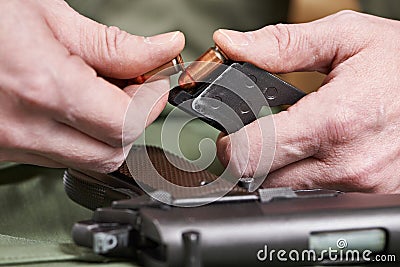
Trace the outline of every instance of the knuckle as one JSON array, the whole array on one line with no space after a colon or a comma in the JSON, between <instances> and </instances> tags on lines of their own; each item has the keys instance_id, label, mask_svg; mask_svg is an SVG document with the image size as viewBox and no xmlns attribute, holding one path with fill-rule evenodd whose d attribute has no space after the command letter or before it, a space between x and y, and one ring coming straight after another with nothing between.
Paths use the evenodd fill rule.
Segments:
<instances>
[{"instance_id":1,"label":"knuckle","mask_svg":"<svg viewBox=\"0 0 400 267\"><path fill-rule=\"evenodd\" d=\"M112 140L110 142L113 147L123 147L128 146L132 144L136 141L139 136L139 133L138 135L134 134L136 135L122 135L119 140L118 137L116 137Z\"/></svg>"},{"instance_id":2,"label":"knuckle","mask_svg":"<svg viewBox=\"0 0 400 267\"><path fill-rule=\"evenodd\" d=\"M306 158L314 155L320 152L322 144L326 135L322 127L319 123L315 123L313 120L308 120L304 122L305 126L295 130L296 134L287 133L281 134L277 137L277 145L282 152L286 155L287 159L291 158L292 160L302 158ZM299 110L300 106L291 106L287 111L283 111L278 114L276 114L276 118L279 118L280 124L275 126L278 129L282 127L285 127L285 123L282 124L282 122L292 121L293 114L299 113L305 109ZM313 116L311 109L310 111L303 112L303 114Z\"/></svg>"},{"instance_id":3,"label":"knuckle","mask_svg":"<svg viewBox=\"0 0 400 267\"><path fill-rule=\"evenodd\" d=\"M121 30L117 27L113 26L105 26L105 25L98 28L98 33L96 36L96 45L98 48L94 51L89 52L94 54L94 60L103 65L104 70L103 72L107 73L115 71L121 71L117 68L123 68L122 64L104 64L104 61L110 63L117 58L124 58L125 55L121 54L123 50L121 48L126 38L130 35L126 32Z\"/></svg>"},{"instance_id":4,"label":"knuckle","mask_svg":"<svg viewBox=\"0 0 400 267\"><path fill-rule=\"evenodd\" d=\"M232 135L229 143L226 148L226 154L228 154L230 158L229 164L231 164L235 175L239 177L250 177L254 175L258 169L261 157L261 147L260 145L261 141L258 137L258 132L253 132L248 136L247 129L243 130L245 131L240 131ZM255 142L255 144L249 139L250 135L253 140L260 140L260 142Z\"/></svg>"},{"instance_id":5,"label":"knuckle","mask_svg":"<svg viewBox=\"0 0 400 267\"><path fill-rule=\"evenodd\" d=\"M228 136L226 136L218 140L217 145L217 152L219 157L223 164L227 165L228 161L229 163L231 159L231 144Z\"/></svg>"},{"instance_id":6,"label":"knuckle","mask_svg":"<svg viewBox=\"0 0 400 267\"><path fill-rule=\"evenodd\" d=\"M357 131L355 128L358 122L359 118L358 119L350 113L346 111L341 112L337 112L332 116L327 118L325 128L326 126L326 135L330 144L340 144L345 143L352 140L355 136Z\"/></svg>"},{"instance_id":7,"label":"knuckle","mask_svg":"<svg viewBox=\"0 0 400 267\"><path fill-rule=\"evenodd\" d=\"M282 24L279 24L275 25L267 26L266 28L274 40L275 46L276 51L275 49L276 58L278 58L281 60L285 60L285 58L281 58L289 54L291 54L287 51L290 50L293 45L293 43L292 43L295 39L293 35L293 31L290 31L288 25Z\"/></svg>"},{"instance_id":8,"label":"knuckle","mask_svg":"<svg viewBox=\"0 0 400 267\"><path fill-rule=\"evenodd\" d=\"M375 193L380 189L382 184L382 180L378 179L376 175L378 173L379 169L375 161L368 160L364 157L360 157L354 148L346 151L340 150L335 153L331 153L328 157L321 160L321 170L325 170L326 175L321 178L321 184L330 186L334 185L335 187L344 191L353 191Z\"/></svg>"},{"instance_id":9,"label":"knuckle","mask_svg":"<svg viewBox=\"0 0 400 267\"><path fill-rule=\"evenodd\" d=\"M362 17L361 14L352 10L341 10L333 15L333 19L342 22L348 22L349 20L356 21Z\"/></svg>"},{"instance_id":10,"label":"knuckle","mask_svg":"<svg viewBox=\"0 0 400 267\"><path fill-rule=\"evenodd\" d=\"M371 31L366 31L365 28L366 24L370 26L370 27L374 26L365 15L351 10L344 10L339 12L332 15L330 22L334 25L339 25L334 28L339 31L338 33L342 39L349 40L358 44L366 42L363 40L370 40L372 35L371 36Z\"/></svg>"},{"instance_id":11,"label":"knuckle","mask_svg":"<svg viewBox=\"0 0 400 267\"><path fill-rule=\"evenodd\" d=\"M294 24L278 24L276 25L266 26L268 36L266 37L272 42L273 46L268 48L275 57L267 57L264 59L273 62L262 62L264 67L267 67L272 65L277 66L281 69L280 72L286 72L292 70L292 68L298 64L296 60L292 56L299 53L297 52L302 50L307 51L314 48L310 47L310 43L312 41L309 34L305 32L303 26ZM283 61L286 64L282 64ZM303 61L302 64L306 64Z\"/></svg>"},{"instance_id":12,"label":"knuckle","mask_svg":"<svg viewBox=\"0 0 400 267\"><path fill-rule=\"evenodd\" d=\"M337 120L333 120L335 121L330 121L327 126L328 138L328 139L332 145L333 144L341 143L347 140L350 134L349 126L351 128L351 124L347 121Z\"/></svg>"},{"instance_id":13,"label":"knuckle","mask_svg":"<svg viewBox=\"0 0 400 267\"><path fill-rule=\"evenodd\" d=\"M271 32L275 38L278 45L280 51L284 51L286 49L290 47L290 44L292 40L291 35L291 31L289 31L288 26L284 24L279 24L272 26Z\"/></svg>"},{"instance_id":14,"label":"knuckle","mask_svg":"<svg viewBox=\"0 0 400 267\"><path fill-rule=\"evenodd\" d=\"M22 151L25 153L33 152L43 145L42 141L43 137L39 131L36 131L35 127L28 126L24 125L24 121L15 123L13 122L3 122L5 127L0 129L0 148L5 150L10 151L10 153Z\"/></svg>"},{"instance_id":15,"label":"knuckle","mask_svg":"<svg viewBox=\"0 0 400 267\"><path fill-rule=\"evenodd\" d=\"M108 26L106 26L102 29L104 29L104 33L101 35L103 39L101 43L103 44L102 51L103 56L107 59L111 59L117 57L120 50L120 47L128 35L128 33L119 29L120 28L113 26L106 27Z\"/></svg>"},{"instance_id":16,"label":"knuckle","mask_svg":"<svg viewBox=\"0 0 400 267\"><path fill-rule=\"evenodd\" d=\"M25 82L21 86L21 90L16 90L16 94L23 104L33 107L39 107L53 111L60 111L60 107L63 107L63 112L74 106L74 98L70 96L80 89L76 82L76 77L81 77L84 75L88 75L84 77L96 77L95 71L89 67L85 65L83 59L77 56L72 55L65 58L64 63L56 66L42 64L38 69L31 69L27 77L25 77Z\"/></svg>"},{"instance_id":17,"label":"knuckle","mask_svg":"<svg viewBox=\"0 0 400 267\"><path fill-rule=\"evenodd\" d=\"M244 152L242 147L237 145L235 141L232 141L232 138L237 140L235 134L228 136L226 136L219 141L218 146L218 154L221 161L234 177L242 177L251 172L248 168L248 157L246 160L246 153Z\"/></svg>"},{"instance_id":18,"label":"knuckle","mask_svg":"<svg viewBox=\"0 0 400 267\"><path fill-rule=\"evenodd\" d=\"M358 164L352 164L352 166L347 168L344 176L344 180L351 190L366 192L375 192L379 186L380 183L379 180L375 178L373 174L375 170L375 166L364 161Z\"/></svg>"},{"instance_id":19,"label":"knuckle","mask_svg":"<svg viewBox=\"0 0 400 267\"><path fill-rule=\"evenodd\" d=\"M113 149L113 151L109 153L103 155L94 162L93 165L94 166L96 171L103 173L109 173L115 171L123 164L124 160L124 156L123 149L121 148L116 148L118 149Z\"/></svg>"},{"instance_id":20,"label":"knuckle","mask_svg":"<svg viewBox=\"0 0 400 267\"><path fill-rule=\"evenodd\" d=\"M125 146L130 145L133 143L144 133L145 129L145 125L136 118L136 120L133 116L129 115L130 116L125 116L124 119L122 126L119 128L116 127L116 129L120 129L119 132L115 132L115 136L118 138L122 138L118 141L118 146ZM131 122L136 122L134 123Z\"/></svg>"},{"instance_id":21,"label":"knuckle","mask_svg":"<svg viewBox=\"0 0 400 267\"><path fill-rule=\"evenodd\" d=\"M59 75L58 77L59 83L69 85L77 85L73 82L78 82L77 78L85 77L85 79L89 78L93 79L97 77L97 73L93 68L89 67L81 57L76 55L68 55L65 59L64 64L59 67L59 73L66 73L69 75ZM76 88L67 88L70 90L74 90L74 89L78 90L79 86Z\"/></svg>"},{"instance_id":22,"label":"knuckle","mask_svg":"<svg viewBox=\"0 0 400 267\"><path fill-rule=\"evenodd\" d=\"M124 146L124 143L130 144L134 142L130 140L125 140L123 135L122 132L123 131L112 130L114 131L110 133L108 138L108 142L107 143L111 145L111 146L115 148L119 148Z\"/></svg>"},{"instance_id":23,"label":"knuckle","mask_svg":"<svg viewBox=\"0 0 400 267\"><path fill-rule=\"evenodd\" d=\"M58 86L58 82L56 78L51 71L41 71L36 73L27 81L28 83L22 90L18 90L18 94L23 103L29 106L35 106L35 107L39 106L46 107L53 102L53 93Z\"/></svg>"},{"instance_id":24,"label":"knuckle","mask_svg":"<svg viewBox=\"0 0 400 267\"><path fill-rule=\"evenodd\" d=\"M230 159L228 163L228 167L231 171L235 177L242 177L251 176L251 166L248 165L249 161L243 157L245 157L243 152L242 149L237 148L230 151Z\"/></svg>"},{"instance_id":25,"label":"knuckle","mask_svg":"<svg viewBox=\"0 0 400 267\"><path fill-rule=\"evenodd\" d=\"M53 112L58 116L61 121L70 122L75 122L77 113L77 98L83 97L82 87L78 84L84 76L85 83L89 83L88 79L94 79L97 75L95 71L84 63L83 59L78 56L71 55L66 58L65 63L61 66L59 71L62 73L68 73L68 75L61 75L57 78L60 85L55 91L49 104Z\"/></svg>"}]
</instances>

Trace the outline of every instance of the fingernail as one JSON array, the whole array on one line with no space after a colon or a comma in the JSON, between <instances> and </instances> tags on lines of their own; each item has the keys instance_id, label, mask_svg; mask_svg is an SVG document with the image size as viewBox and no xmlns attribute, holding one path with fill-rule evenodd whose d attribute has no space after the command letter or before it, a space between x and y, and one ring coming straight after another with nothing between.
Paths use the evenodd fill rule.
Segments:
<instances>
[{"instance_id":1,"label":"fingernail","mask_svg":"<svg viewBox=\"0 0 400 267\"><path fill-rule=\"evenodd\" d=\"M180 31L174 31L176 32L171 32L153 36L149 37L145 37L144 42L149 44L153 44L160 45L165 44L171 42L177 38L180 33Z\"/></svg>"},{"instance_id":2,"label":"fingernail","mask_svg":"<svg viewBox=\"0 0 400 267\"><path fill-rule=\"evenodd\" d=\"M254 37L252 32L241 32L230 30L221 29L217 31L230 43L228 44L239 46L244 46L248 45L254 41Z\"/></svg>"}]
</instances>

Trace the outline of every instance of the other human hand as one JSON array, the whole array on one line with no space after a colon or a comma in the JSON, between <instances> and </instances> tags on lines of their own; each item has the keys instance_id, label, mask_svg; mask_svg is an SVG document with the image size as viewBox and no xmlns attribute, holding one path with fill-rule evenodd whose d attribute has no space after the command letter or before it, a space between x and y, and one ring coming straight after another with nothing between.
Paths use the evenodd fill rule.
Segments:
<instances>
[{"instance_id":1,"label":"other human hand","mask_svg":"<svg viewBox=\"0 0 400 267\"><path fill-rule=\"evenodd\" d=\"M270 187L290 186L295 189L312 188L327 188L348 191L379 192L400 192L400 178L398 174L400 167L400 80L399 76L400 70L399 56L400 52L400 22L350 11L344 11L313 22L301 24L268 26L256 31L243 33L226 30L218 30L214 35L214 39L218 46L233 60L249 62L273 73L286 73L296 71L317 71L327 74L325 81L317 92L311 93L285 111L272 115L276 131L275 142L270 142L270 136L261 133L268 118L262 118L229 136L221 136L217 142L219 158L226 164L230 161L235 172L247 176L267 176L263 186ZM265 151L276 149L272 165L263 164ZM247 133L250 137L250 150L230 145L243 143ZM249 157L248 163L245 159L248 153Z\"/></svg>"},{"instance_id":2,"label":"other human hand","mask_svg":"<svg viewBox=\"0 0 400 267\"><path fill-rule=\"evenodd\" d=\"M54 167L69 167L107 172L113 171L122 164L124 158L122 140L123 127L127 146L137 138L145 127L145 120L149 123L156 118L166 104L169 85L167 80L154 81L137 90L138 86L127 86L123 91L107 79L115 81L129 79L153 69L177 56L184 47L184 38L181 32L172 32L147 38L131 35L114 27L109 27L97 23L77 13L62 0L25 1L21 0L0 0L0 8L2 12L0 19L0 114L0 160L21 162ZM132 110L136 111L135 120L123 121L132 97L139 99Z\"/></svg>"}]
</instances>

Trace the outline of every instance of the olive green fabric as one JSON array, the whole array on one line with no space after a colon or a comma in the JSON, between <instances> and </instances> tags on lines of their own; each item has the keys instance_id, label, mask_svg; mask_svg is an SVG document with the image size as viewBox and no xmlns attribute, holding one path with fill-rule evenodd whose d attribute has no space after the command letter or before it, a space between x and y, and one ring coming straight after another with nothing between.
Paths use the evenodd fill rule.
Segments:
<instances>
[{"instance_id":1,"label":"olive green fabric","mask_svg":"<svg viewBox=\"0 0 400 267\"><path fill-rule=\"evenodd\" d=\"M110 259L95 255L90 250L76 246L72 242L70 233L74 222L90 218L92 212L79 206L68 199L64 192L62 181L63 170L59 170L27 165L8 164L8 168L3 166L0 172L0 266L6 266L26 264L30 266L46 266L69 266L78 262L82 262L79 266L84 266L85 261L88 265L93 265L93 262L107 264L107 266L133 266L130 264L122 264L121 262L109 264Z\"/></svg>"}]
</instances>

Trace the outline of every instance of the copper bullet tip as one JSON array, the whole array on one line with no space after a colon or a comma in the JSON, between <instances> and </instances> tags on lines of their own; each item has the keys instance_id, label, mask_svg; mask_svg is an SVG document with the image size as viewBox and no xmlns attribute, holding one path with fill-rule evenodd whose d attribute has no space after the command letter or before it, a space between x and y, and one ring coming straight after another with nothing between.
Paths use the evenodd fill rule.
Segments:
<instances>
[{"instance_id":1,"label":"copper bullet tip","mask_svg":"<svg viewBox=\"0 0 400 267\"><path fill-rule=\"evenodd\" d=\"M224 53L216 46L210 48L197 59L186 68L181 75L178 80L179 86L185 90L189 91L195 87L197 83L203 81L208 76L217 68L219 64L224 64L229 60ZM207 64L208 61L211 64Z\"/></svg>"}]
</instances>

